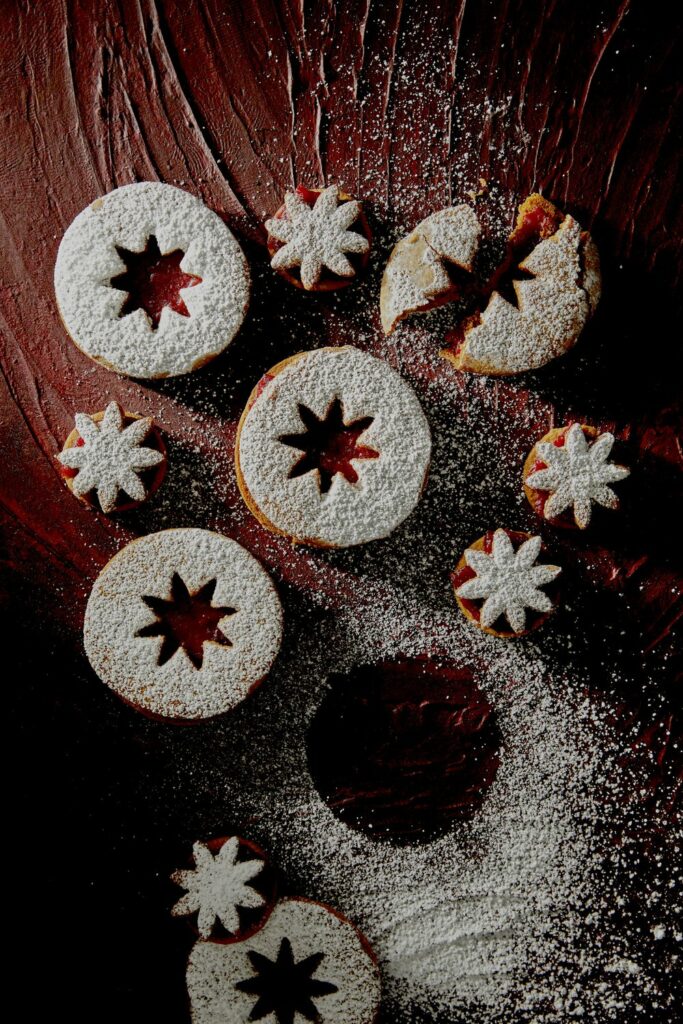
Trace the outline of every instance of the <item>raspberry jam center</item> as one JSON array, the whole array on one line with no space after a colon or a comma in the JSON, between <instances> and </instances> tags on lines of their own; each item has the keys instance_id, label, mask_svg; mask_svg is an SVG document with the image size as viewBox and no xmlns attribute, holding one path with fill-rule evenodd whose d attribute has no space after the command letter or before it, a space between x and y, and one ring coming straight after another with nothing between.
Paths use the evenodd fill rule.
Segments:
<instances>
[{"instance_id":1,"label":"raspberry jam center","mask_svg":"<svg viewBox=\"0 0 683 1024\"><path fill-rule=\"evenodd\" d=\"M146 313L154 330L158 327L163 309L167 307L188 318L190 314L180 293L182 289L195 286L201 282L202 278L182 271L180 264L186 253L179 249L166 254L161 254L156 238L151 235L143 252L134 252L117 246L117 253L126 265L125 271L111 279L111 287L128 293L120 312L120 318L140 308Z\"/></svg>"},{"instance_id":2,"label":"raspberry jam center","mask_svg":"<svg viewBox=\"0 0 683 1024\"><path fill-rule=\"evenodd\" d=\"M279 440L282 444L299 449L304 453L289 473L289 478L296 478L314 470L318 472L321 493L328 493L336 474L340 474L350 483L358 482L358 472L353 464L355 460L375 459L380 455L376 450L359 444L359 438L373 422L373 417L365 417L347 424L344 419L342 402L337 398L331 403L324 418L320 418L305 405L299 403L298 410L305 432L281 436Z\"/></svg>"},{"instance_id":3,"label":"raspberry jam center","mask_svg":"<svg viewBox=\"0 0 683 1024\"><path fill-rule=\"evenodd\" d=\"M423 658L354 667L348 674L332 675L330 690L312 722L307 739L309 765L316 787L334 814L351 827L377 839L402 843L428 841L448 831L455 824L472 818L480 808L497 772L501 739L492 706L476 684L470 670Z\"/></svg>"},{"instance_id":4,"label":"raspberry jam center","mask_svg":"<svg viewBox=\"0 0 683 1024\"><path fill-rule=\"evenodd\" d=\"M163 666L182 647L196 668L201 668L205 652L204 646L208 641L231 647L231 642L217 626L225 616L235 614L235 609L227 607L215 607L212 602L217 580L211 580L194 593L190 593L185 583L178 574L173 573L170 600L145 594L142 599L157 617L156 621L138 631L136 637L150 637L159 636L163 638L158 658L158 664Z\"/></svg>"}]
</instances>

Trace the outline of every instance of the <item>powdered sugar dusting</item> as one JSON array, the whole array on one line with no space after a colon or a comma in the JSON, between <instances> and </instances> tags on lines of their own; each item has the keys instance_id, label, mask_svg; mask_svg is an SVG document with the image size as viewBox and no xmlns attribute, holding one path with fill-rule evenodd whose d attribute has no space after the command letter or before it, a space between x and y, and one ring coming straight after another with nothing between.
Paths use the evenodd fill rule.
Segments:
<instances>
[{"instance_id":1,"label":"powdered sugar dusting","mask_svg":"<svg viewBox=\"0 0 683 1024\"><path fill-rule=\"evenodd\" d=\"M533 1012L539 1021L566 1024L582 1005L588 1018L620 1022L635 993L625 985L620 957L628 961L640 997L655 998L655 985L642 958L638 934L628 939L609 928L610 901L615 899L609 835L602 834L606 807L618 819L621 743L609 724L609 710L587 696L581 678L552 676L540 648L515 646L496 658L490 646L496 643L455 620L438 620L438 651L458 660L470 660L485 648L490 665L479 681L495 708L504 746L498 775L477 817L430 844L396 847L350 830L323 803L308 772L303 737L324 691L326 666L337 671L355 660L422 651L434 640L434 614L394 594L366 589L367 604L340 617L334 627L301 639L278 687L278 707L296 690L298 707L289 709L286 731L293 739L273 760L271 746L266 772L250 772L251 793L241 792L244 816L260 815L258 832L294 885L340 909L366 933L382 967L389 1020L450 1019L466 1010L473 1020L520 1021ZM267 717L276 706L267 701L250 743L269 743Z\"/></svg>"},{"instance_id":2,"label":"powdered sugar dusting","mask_svg":"<svg viewBox=\"0 0 683 1024\"><path fill-rule=\"evenodd\" d=\"M553 610L553 602L541 588L555 579L562 570L557 566L535 564L543 542L540 537L532 537L522 543L516 552L506 532L500 528L494 534L491 554L472 548L466 549L464 556L467 565L475 572L475 576L460 586L457 591L458 596L470 600L484 600L480 614L480 622L483 627L491 627L502 614L506 617L514 633L522 633L526 626L526 609L530 608L546 614Z\"/></svg>"},{"instance_id":3,"label":"powdered sugar dusting","mask_svg":"<svg viewBox=\"0 0 683 1024\"><path fill-rule=\"evenodd\" d=\"M55 268L55 288L60 314L73 340L87 355L122 374L144 378L165 377L189 372L225 350L241 326L249 300L250 280L247 262L234 236L217 215L189 193L169 185L152 181L119 187L91 204L75 218L62 239ZM161 253L183 250L182 270L201 278L201 282L181 291L190 316L183 316L166 306L162 311L158 328L154 330L143 309L120 317L126 293L111 287L110 281L126 269L115 247L137 252L143 251L151 235L157 239Z\"/></svg>"},{"instance_id":4,"label":"powdered sugar dusting","mask_svg":"<svg viewBox=\"0 0 683 1024\"><path fill-rule=\"evenodd\" d=\"M276 528L296 539L340 547L362 543L388 535L414 508L422 492L429 464L431 441L428 423L413 390L385 363L350 346L337 349L319 349L299 356L268 382L244 419L239 440L238 460L248 491L257 506ZM358 481L352 484L340 474L335 475L328 493L322 493L316 473L289 477L298 457L296 451L278 439L301 432L300 403L322 420L334 400L340 398L346 420L372 419L362 436L363 445L378 452L378 457L358 462Z\"/></svg>"},{"instance_id":5,"label":"powdered sugar dusting","mask_svg":"<svg viewBox=\"0 0 683 1024\"><path fill-rule=\"evenodd\" d=\"M172 908L171 912L175 917L198 912L197 927L201 938L208 938L217 919L228 932L236 934L240 927L239 908L259 908L265 903L264 897L252 887L251 881L263 870L264 861L254 858L238 861L239 841L238 837L231 837L214 853L205 843L195 842L193 846L195 870L177 870L171 877L173 882L185 889L186 893Z\"/></svg>"},{"instance_id":6,"label":"powdered sugar dusting","mask_svg":"<svg viewBox=\"0 0 683 1024\"><path fill-rule=\"evenodd\" d=\"M629 474L629 469L607 461L614 443L614 436L608 432L600 434L590 445L580 424L573 424L567 432L564 445L559 447L549 442L540 441L536 447L538 456L547 467L531 473L524 481L530 488L551 492L542 510L545 518L552 519L571 507L577 525L584 530L590 524L593 502L614 510L619 505L618 498L609 484L625 479Z\"/></svg>"},{"instance_id":7,"label":"powdered sugar dusting","mask_svg":"<svg viewBox=\"0 0 683 1024\"><path fill-rule=\"evenodd\" d=\"M96 581L87 604L84 626L84 643L87 656L100 678L123 698L153 714L174 718L201 719L222 713L237 705L268 672L282 642L282 616L280 603L270 578L253 556L233 540L201 529L176 529L149 535L128 544L108 563ZM206 642L201 668L194 665L181 645L169 660L159 665L161 639L137 634L155 618L143 596L168 599L174 574L179 575L191 595L215 578L216 582L212 603L216 607L231 607L235 612L218 624L231 646Z\"/></svg>"}]
</instances>

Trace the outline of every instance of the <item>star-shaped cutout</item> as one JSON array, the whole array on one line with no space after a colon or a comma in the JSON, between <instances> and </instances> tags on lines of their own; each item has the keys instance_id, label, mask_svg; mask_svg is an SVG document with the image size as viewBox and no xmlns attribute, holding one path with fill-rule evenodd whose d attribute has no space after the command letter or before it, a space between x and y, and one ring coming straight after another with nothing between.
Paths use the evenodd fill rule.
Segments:
<instances>
[{"instance_id":1,"label":"star-shaped cutout","mask_svg":"<svg viewBox=\"0 0 683 1024\"><path fill-rule=\"evenodd\" d=\"M126 266L126 270L110 280L111 287L128 293L119 314L121 318L141 308L145 312L154 331L158 327L163 309L167 306L182 316L189 317L190 313L180 293L182 289L196 286L202 279L181 269L180 264L186 253L179 249L165 254L161 253L156 237L151 235L144 250L136 252L117 246L116 251Z\"/></svg>"},{"instance_id":2,"label":"star-shaped cutout","mask_svg":"<svg viewBox=\"0 0 683 1024\"><path fill-rule=\"evenodd\" d=\"M225 616L235 614L236 609L227 607L216 607L211 604L216 585L216 579L210 580L192 595L178 573L172 575L170 600L144 594L142 599L157 616L157 621L140 629L135 635L139 637L162 636L163 640L157 661L160 666L169 661L179 648L183 648L196 669L202 668L205 642L229 647L233 645L218 626Z\"/></svg>"},{"instance_id":3,"label":"star-shaped cutout","mask_svg":"<svg viewBox=\"0 0 683 1024\"><path fill-rule=\"evenodd\" d=\"M289 939L283 938L275 961L255 951L249 951L248 957L256 973L252 978L236 983L235 988L258 997L249 1017L249 1021L258 1021L273 1013L278 1024L294 1024L296 1014L303 1016L307 1021L320 1022L320 1014L313 999L339 991L337 986L329 982L319 980L313 977L324 958L325 953L316 953L296 963Z\"/></svg>"},{"instance_id":4,"label":"star-shaped cutout","mask_svg":"<svg viewBox=\"0 0 683 1024\"><path fill-rule=\"evenodd\" d=\"M343 407L339 398L335 398L330 405L324 418L320 418L304 404L298 404L299 415L305 428L305 432L280 436L278 440L283 444L299 449L305 452L289 473L289 478L296 478L312 471L318 471L320 491L323 495L330 490L335 475L339 473L350 483L356 483L359 475L352 463L356 460L377 458L380 454L374 449L358 444L359 437L366 431L373 421L373 417L364 417L347 424L344 420Z\"/></svg>"},{"instance_id":5,"label":"star-shaped cutout","mask_svg":"<svg viewBox=\"0 0 683 1024\"><path fill-rule=\"evenodd\" d=\"M509 303L519 309L519 296L515 286L518 282L532 280L536 277L534 274L524 269L521 266L517 265L512 267L509 271L496 280L495 285L492 290L497 292Z\"/></svg>"}]
</instances>

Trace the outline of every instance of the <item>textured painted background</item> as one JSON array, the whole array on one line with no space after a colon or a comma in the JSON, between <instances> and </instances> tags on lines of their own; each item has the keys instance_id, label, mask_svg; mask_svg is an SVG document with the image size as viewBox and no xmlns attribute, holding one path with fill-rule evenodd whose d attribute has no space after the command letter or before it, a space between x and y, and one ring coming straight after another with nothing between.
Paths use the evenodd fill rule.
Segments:
<instances>
[{"instance_id":1,"label":"textured painted background","mask_svg":"<svg viewBox=\"0 0 683 1024\"><path fill-rule=\"evenodd\" d=\"M77 985L107 992L107 1008L91 1015L81 995L73 1019L183 1019L181 966L187 945L168 924L160 892L151 883L168 857L168 838L192 829L163 784L176 769L174 730L150 728L94 680L80 652L79 631L85 598L98 570L128 538L166 525L208 525L241 539L272 569L292 605L314 587L341 601L353 563L331 559L325 572L242 516L230 463L235 424L246 396L263 369L300 348L352 340L384 355L417 384L432 370L405 345L384 344L377 330L376 291L389 240L424 216L488 182L480 207L483 221L499 233L511 224L516 203L538 188L590 226L602 252L606 291L598 313L578 348L563 361L519 381L489 381L492 437L514 418L518 454L567 413L615 428L632 447L641 482L613 533L565 544L564 558L591 588L611 593L629 639L622 657L636 681L641 670L670 687L682 651L673 626L681 611L681 552L671 538L682 511L680 424L680 329L674 298L681 271L681 219L675 191L679 169L681 88L675 81L676 36L647 0L499 0L472 2L223 3L3 1L1 138L3 437L0 514L4 524L3 575L13 598L3 614L16 757L7 785L16 821L9 852L23 878L18 909L5 926L39 947L19 955L40 963L32 1005L65 1006ZM116 377L88 361L67 339L56 310L51 279L59 239L70 221L90 200L120 184L153 178L187 187L223 216L242 241L254 271L253 313L227 355L195 377L151 386ZM273 276L267 266L261 223L295 182L321 186L327 180L364 199L378 239L369 280L360 289L313 304ZM102 409L105 395L157 419L170 437L173 466L159 503L123 520L107 520L80 507L59 480L52 463L77 409ZM480 400L481 384L442 365L461 411ZM499 512L508 506L533 523L517 495L503 494ZM477 525L488 528L492 514L482 508Z\"/></svg>"}]
</instances>

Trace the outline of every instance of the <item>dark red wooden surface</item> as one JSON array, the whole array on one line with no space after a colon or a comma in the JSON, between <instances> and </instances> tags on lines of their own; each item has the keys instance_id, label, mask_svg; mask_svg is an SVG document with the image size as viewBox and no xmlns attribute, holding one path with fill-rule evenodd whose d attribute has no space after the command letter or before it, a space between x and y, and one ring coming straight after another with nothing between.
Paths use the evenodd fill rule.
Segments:
<instances>
[{"instance_id":1,"label":"dark red wooden surface","mask_svg":"<svg viewBox=\"0 0 683 1024\"><path fill-rule=\"evenodd\" d=\"M96 684L82 658L79 633L85 598L98 570L129 537L168 525L207 525L242 540L274 571L291 603L313 586L327 592L331 604L343 598L350 562L332 560L324 574L242 514L230 462L236 422L250 388L267 367L301 348L356 339L388 358L417 383L431 370L407 348L383 343L377 329L377 285L391 236L487 182L480 216L500 237L526 194L539 189L590 226L601 250L606 288L598 314L575 353L532 377L490 382L493 439L515 418L520 456L552 424L572 414L615 429L631 446L639 475L630 510L609 538L560 540L580 579L615 596L628 611L626 662L632 678L656 678L667 698L657 715L675 711L674 675L681 651L674 624L681 611L681 525L680 326L675 301L681 273L679 182L681 100L675 32L648 0L443 0L439 3L327 2L70 2L14 3L3 0L1 161L2 257L3 456L0 468L6 590L6 692L13 706L16 755L9 782L18 810L11 854L27 868L21 903L27 935L42 944L53 1000L60 1006L84 972L108 997L103 1019L119 1010L136 1019L183 1020L181 952L161 923L157 894L145 895L140 879L157 866L166 835L178 830L171 807L159 812L160 776L173 769L172 743L164 729L152 733ZM129 181L156 178L188 188L223 216L242 241L255 273L252 306L246 326L225 357L192 378L152 386L116 377L90 362L68 341L56 311L51 277L59 239L73 217L96 196ZM53 461L78 409L102 409L105 395L164 424L176 463L165 503L122 520L109 520L77 505L56 474ZM355 295L312 303L269 272L261 225L294 182L318 187L329 180L365 200L377 241L369 279ZM478 402L479 385L442 364L461 411ZM494 525L484 507L473 536Z\"/></svg>"}]
</instances>

